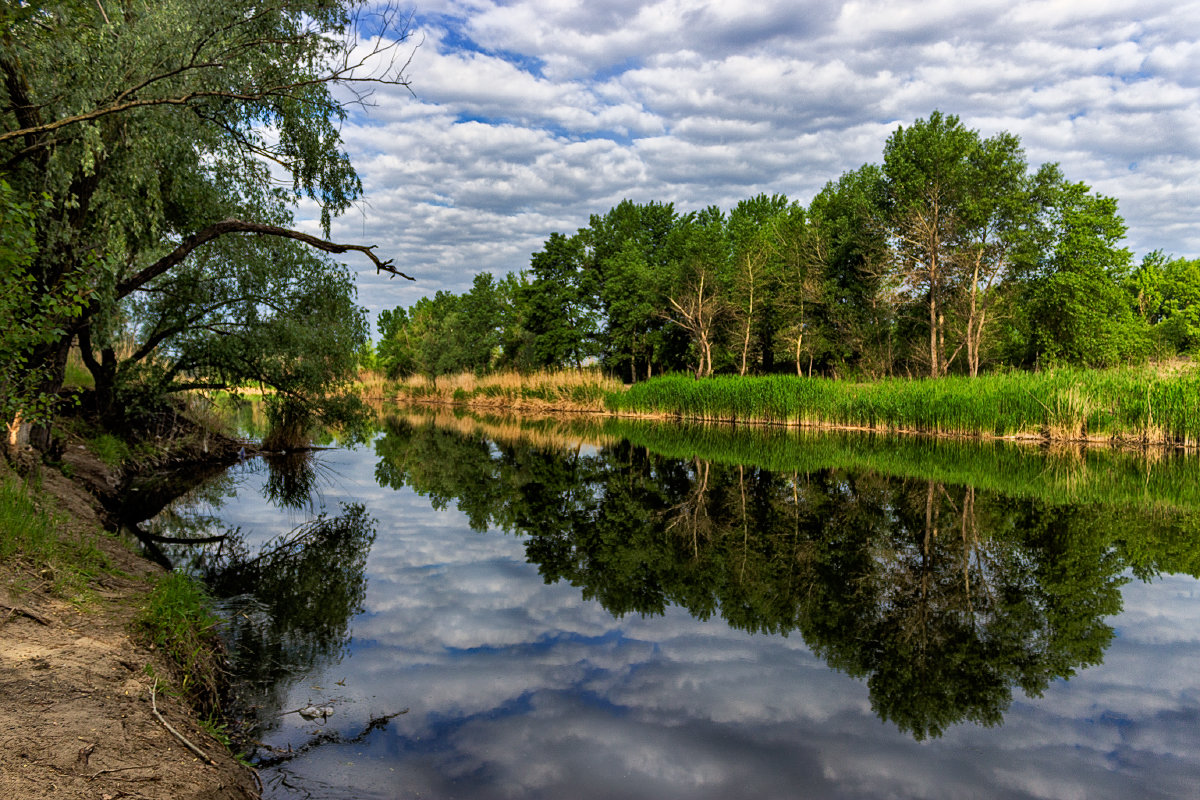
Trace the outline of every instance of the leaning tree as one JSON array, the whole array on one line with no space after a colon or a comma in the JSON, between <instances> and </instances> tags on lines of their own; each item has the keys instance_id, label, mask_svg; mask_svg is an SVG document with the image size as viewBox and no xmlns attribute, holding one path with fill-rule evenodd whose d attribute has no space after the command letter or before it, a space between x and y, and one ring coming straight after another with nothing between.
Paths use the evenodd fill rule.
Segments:
<instances>
[{"instance_id":1,"label":"leaning tree","mask_svg":"<svg viewBox=\"0 0 1200 800\"><path fill-rule=\"evenodd\" d=\"M374 87L408 85L403 49L411 19L389 6L381 9L360 0L280 0L273 2L182 0L23 0L0 8L0 214L26 235L10 235L0 250L3 307L9 316L0 327L0 407L13 439L46 414L47 402L60 389L71 343L81 340L100 354L124 330L132 307L146 307L144 293L164 290L171 276L188 268L204 250L233 237L290 241L333 255L358 251L382 271L408 278L368 245L330 241L330 221L358 198L363 187L340 140L339 125L355 105L368 105ZM290 207L305 198L320 208L321 236L295 229ZM269 248L250 248L243 266L271 257ZM188 287L202 293L191 301L204 306L203 280ZM48 431L40 429L33 443L45 444ZM174 321L188 320L188 313L175 308Z\"/></svg>"}]
</instances>

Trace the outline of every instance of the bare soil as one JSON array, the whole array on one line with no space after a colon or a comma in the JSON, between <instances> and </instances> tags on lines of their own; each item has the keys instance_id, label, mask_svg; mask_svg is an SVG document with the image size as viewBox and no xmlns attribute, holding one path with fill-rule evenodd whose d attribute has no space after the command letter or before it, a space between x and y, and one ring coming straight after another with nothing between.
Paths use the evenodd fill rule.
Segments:
<instances>
[{"instance_id":1,"label":"bare soil","mask_svg":"<svg viewBox=\"0 0 1200 800\"><path fill-rule=\"evenodd\" d=\"M153 577L161 568L137 554L115 536L104 532L104 512L93 491L115 488L117 481L111 470L77 444L68 444L62 458L74 476L68 480L57 470L41 467L42 490L53 511L64 519L64 534L90 536L121 574L102 577L89 586L92 597L78 605L47 593L54 576L18 559L0 564L0 800L155 798L237 800L259 797L257 776L200 727L193 709L158 686L155 703L166 721L209 756L207 763L188 750L152 713L151 692L155 682L146 669L169 677L172 669L158 653L135 638L131 626ZM7 469L0 458L0 473Z\"/></svg>"}]
</instances>

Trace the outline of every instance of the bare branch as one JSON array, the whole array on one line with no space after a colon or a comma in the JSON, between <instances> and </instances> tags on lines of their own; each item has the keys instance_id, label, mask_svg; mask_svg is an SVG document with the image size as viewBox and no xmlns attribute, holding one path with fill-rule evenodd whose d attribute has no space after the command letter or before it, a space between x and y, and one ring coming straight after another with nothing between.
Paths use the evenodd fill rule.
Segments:
<instances>
[{"instance_id":1,"label":"bare branch","mask_svg":"<svg viewBox=\"0 0 1200 800\"><path fill-rule=\"evenodd\" d=\"M123 297L180 264L197 248L224 235L236 233L248 233L293 239L328 253L339 254L353 251L363 253L374 263L378 272L384 272L410 280L416 279L396 269L391 259L381 260L374 252L375 245L339 244L295 230L261 223L248 222L232 218L228 218L211 225L185 238L173 251L117 285L117 297Z\"/></svg>"}]
</instances>

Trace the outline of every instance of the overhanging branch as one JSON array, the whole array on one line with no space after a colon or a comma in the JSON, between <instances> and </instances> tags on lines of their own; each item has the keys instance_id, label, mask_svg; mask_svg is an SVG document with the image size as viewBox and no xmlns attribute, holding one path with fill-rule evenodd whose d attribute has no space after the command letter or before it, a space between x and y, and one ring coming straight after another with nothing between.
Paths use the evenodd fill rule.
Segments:
<instances>
[{"instance_id":1,"label":"overhanging branch","mask_svg":"<svg viewBox=\"0 0 1200 800\"><path fill-rule=\"evenodd\" d=\"M197 248L224 235L242 233L275 236L295 240L331 254L341 254L353 251L362 253L368 257L376 267L377 273L384 272L410 280L416 280L396 268L391 259L382 260L374 253L375 245L339 244L292 229L261 223L249 222L228 217L187 237L170 253L117 285L117 296L123 297L180 264Z\"/></svg>"}]
</instances>

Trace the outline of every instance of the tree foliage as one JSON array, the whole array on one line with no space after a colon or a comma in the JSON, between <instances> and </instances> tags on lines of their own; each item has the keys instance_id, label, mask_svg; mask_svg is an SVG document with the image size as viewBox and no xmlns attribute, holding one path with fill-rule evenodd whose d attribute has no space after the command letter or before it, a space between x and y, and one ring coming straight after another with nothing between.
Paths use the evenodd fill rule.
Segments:
<instances>
[{"instance_id":1,"label":"tree foliage","mask_svg":"<svg viewBox=\"0 0 1200 800\"><path fill-rule=\"evenodd\" d=\"M336 243L294 228L291 205L300 198L316 202L323 230L361 194L361 184L341 144L338 127L352 103L367 101L373 83L406 83L397 49L407 34L405 17L355 1L294 0L266 6L241 0L217 4L188 0L110 4L65 0L37 0L5 6L0 15L0 166L18 205L32 210L33 249L24 270L30 300L13 324L27 333L48 328L54 335L34 337L21 349L23 396L51 395L57 390L69 347L78 340L102 387L151 374L161 387L278 376L297 395L314 387L312 370L301 379L295 349L308 346L300 329L321 313L330 339L310 362L328 367L320 382L339 381L341 358L328 359L331 345L359 347L362 315L318 310L318 292L335 293L347 311L354 294L342 268L299 251L301 246L334 255L358 250L380 269L402 275L365 245ZM369 25L374 38L359 37L359 25Z\"/></svg>"}]
</instances>

